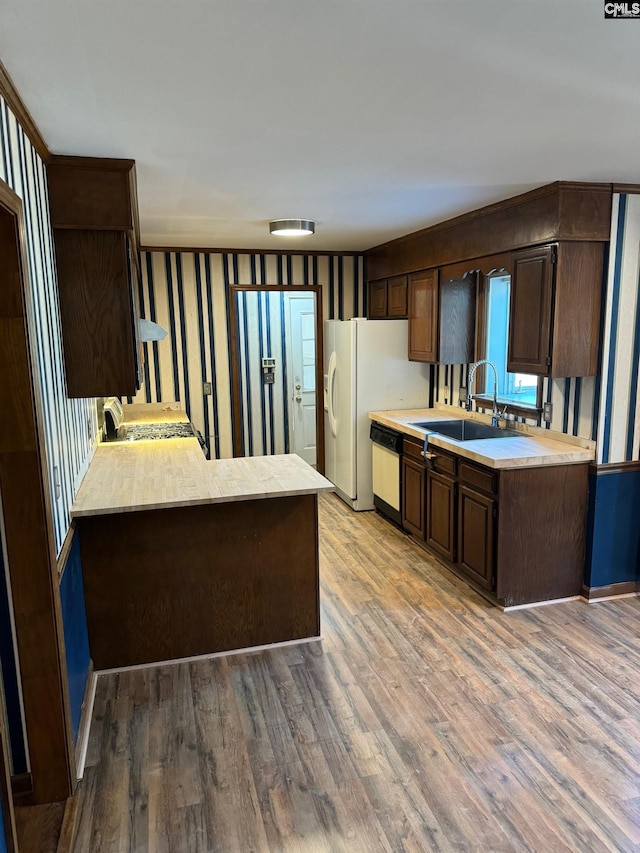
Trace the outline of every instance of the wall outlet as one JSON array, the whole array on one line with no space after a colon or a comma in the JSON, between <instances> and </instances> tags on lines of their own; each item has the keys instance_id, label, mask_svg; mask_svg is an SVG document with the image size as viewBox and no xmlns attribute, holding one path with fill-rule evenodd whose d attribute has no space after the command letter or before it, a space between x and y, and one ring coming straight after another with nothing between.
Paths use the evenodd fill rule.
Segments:
<instances>
[{"instance_id":1,"label":"wall outlet","mask_svg":"<svg viewBox=\"0 0 640 853\"><path fill-rule=\"evenodd\" d=\"M207 396L212 394L212 383L210 382L205 382L207 381L203 382L203 395Z\"/></svg>"},{"instance_id":2,"label":"wall outlet","mask_svg":"<svg viewBox=\"0 0 640 853\"><path fill-rule=\"evenodd\" d=\"M543 405L543 409L542 420L547 423L551 423L552 419L552 403L546 401Z\"/></svg>"},{"instance_id":3,"label":"wall outlet","mask_svg":"<svg viewBox=\"0 0 640 853\"><path fill-rule=\"evenodd\" d=\"M468 398L468 390L466 387L460 386L459 391L459 401L462 403L466 403Z\"/></svg>"}]
</instances>

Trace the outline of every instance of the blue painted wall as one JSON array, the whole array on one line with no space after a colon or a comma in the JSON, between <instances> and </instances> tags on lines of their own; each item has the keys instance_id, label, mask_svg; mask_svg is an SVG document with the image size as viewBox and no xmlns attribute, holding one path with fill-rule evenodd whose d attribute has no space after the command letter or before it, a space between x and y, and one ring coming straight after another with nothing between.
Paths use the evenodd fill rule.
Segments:
<instances>
[{"instance_id":1,"label":"blue painted wall","mask_svg":"<svg viewBox=\"0 0 640 853\"><path fill-rule=\"evenodd\" d=\"M591 474L587 548L585 574L585 585L595 587L640 580L640 470L633 471Z\"/></svg>"},{"instance_id":2,"label":"blue painted wall","mask_svg":"<svg viewBox=\"0 0 640 853\"><path fill-rule=\"evenodd\" d=\"M76 739L80 722L82 706L90 663L90 655L84 595L79 537L76 532L65 567L60 586L60 593L66 654L74 743Z\"/></svg>"},{"instance_id":3,"label":"blue painted wall","mask_svg":"<svg viewBox=\"0 0 640 853\"><path fill-rule=\"evenodd\" d=\"M5 833L4 828L2 811L0 808L0 853L6 853L7 850Z\"/></svg>"}]
</instances>

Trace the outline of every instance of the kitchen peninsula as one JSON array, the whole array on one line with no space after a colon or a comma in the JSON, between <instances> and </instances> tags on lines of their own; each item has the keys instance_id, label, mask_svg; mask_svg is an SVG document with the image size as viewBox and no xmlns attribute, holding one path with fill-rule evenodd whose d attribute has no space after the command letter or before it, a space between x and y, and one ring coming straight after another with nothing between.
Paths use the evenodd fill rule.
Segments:
<instances>
[{"instance_id":1,"label":"kitchen peninsula","mask_svg":"<svg viewBox=\"0 0 640 853\"><path fill-rule=\"evenodd\" d=\"M319 606L317 494L334 488L330 482L295 455L243 458L206 461L196 438L99 444L71 510L79 526L91 654L97 670L187 657L320 636ZM168 412L166 420L186 420L184 413ZM147 422L153 415L140 415Z\"/></svg>"}]
</instances>

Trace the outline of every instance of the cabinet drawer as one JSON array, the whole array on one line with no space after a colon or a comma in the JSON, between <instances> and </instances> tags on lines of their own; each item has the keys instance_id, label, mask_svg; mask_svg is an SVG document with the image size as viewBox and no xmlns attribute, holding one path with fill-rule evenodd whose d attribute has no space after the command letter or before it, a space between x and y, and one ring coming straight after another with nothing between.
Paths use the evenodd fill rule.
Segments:
<instances>
[{"instance_id":1,"label":"cabinet drawer","mask_svg":"<svg viewBox=\"0 0 640 853\"><path fill-rule=\"evenodd\" d=\"M425 460L422 454L424 446L423 442L416 439L404 437L403 442L403 454L412 459L421 462L424 466Z\"/></svg>"},{"instance_id":2,"label":"cabinet drawer","mask_svg":"<svg viewBox=\"0 0 640 853\"><path fill-rule=\"evenodd\" d=\"M477 467L466 462L459 461L459 479L461 483L472 487L488 494L497 495L498 487L498 478L497 474L486 469Z\"/></svg>"},{"instance_id":3,"label":"cabinet drawer","mask_svg":"<svg viewBox=\"0 0 640 853\"><path fill-rule=\"evenodd\" d=\"M432 469L436 472L453 476L456 476L457 459L454 457L447 454L436 447L430 446L427 450L434 454L430 459Z\"/></svg>"}]
</instances>

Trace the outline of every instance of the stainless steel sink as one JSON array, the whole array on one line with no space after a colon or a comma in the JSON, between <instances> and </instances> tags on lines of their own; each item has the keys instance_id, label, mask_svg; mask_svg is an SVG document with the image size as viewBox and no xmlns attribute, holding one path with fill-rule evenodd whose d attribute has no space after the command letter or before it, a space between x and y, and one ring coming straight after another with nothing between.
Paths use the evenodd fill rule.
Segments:
<instances>
[{"instance_id":1,"label":"stainless steel sink","mask_svg":"<svg viewBox=\"0 0 640 853\"><path fill-rule=\"evenodd\" d=\"M443 435L459 441L464 441L510 437L516 436L523 437L524 433L509 429L502 429L475 421L460 419L461 420L439 421L414 423L412 426Z\"/></svg>"}]
</instances>

